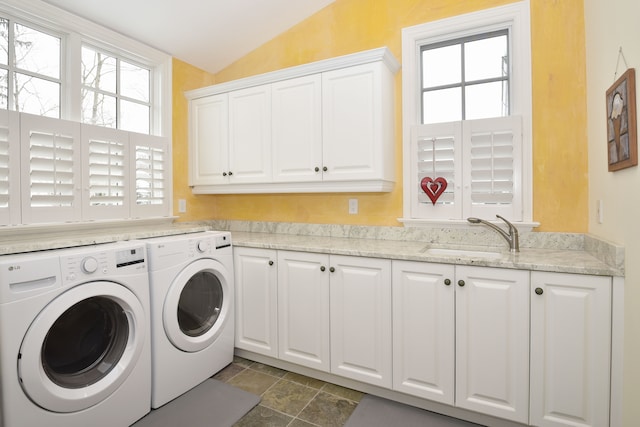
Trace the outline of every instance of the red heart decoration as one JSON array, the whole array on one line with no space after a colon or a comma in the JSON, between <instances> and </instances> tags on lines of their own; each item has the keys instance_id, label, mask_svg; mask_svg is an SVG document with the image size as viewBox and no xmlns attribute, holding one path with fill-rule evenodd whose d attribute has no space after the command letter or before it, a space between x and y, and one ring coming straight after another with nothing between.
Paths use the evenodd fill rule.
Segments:
<instances>
[{"instance_id":1,"label":"red heart decoration","mask_svg":"<svg viewBox=\"0 0 640 427\"><path fill-rule=\"evenodd\" d=\"M429 177L424 177L420 183L422 189L432 202L434 206L438 199L447 187L447 182L445 178L439 177L434 180Z\"/></svg>"}]
</instances>

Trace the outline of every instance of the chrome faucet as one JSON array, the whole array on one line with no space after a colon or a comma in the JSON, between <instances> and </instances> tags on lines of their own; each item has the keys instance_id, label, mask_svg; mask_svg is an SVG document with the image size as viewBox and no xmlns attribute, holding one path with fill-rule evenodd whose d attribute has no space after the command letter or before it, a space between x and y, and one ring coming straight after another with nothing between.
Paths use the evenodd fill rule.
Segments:
<instances>
[{"instance_id":1,"label":"chrome faucet","mask_svg":"<svg viewBox=\"0 0 640 427\"><path fill-rule=\"evenodd\" d=\"M473 224L484 224L492 228L507 240L511 252L519 252L519 236L518 231L514 225L500 215L496 215L496 217L504 221L507 225L509 229L508 233L501 228L492 223L485 220L473 217L467 218L467 221Z\"/></svg>"}]
</instances>

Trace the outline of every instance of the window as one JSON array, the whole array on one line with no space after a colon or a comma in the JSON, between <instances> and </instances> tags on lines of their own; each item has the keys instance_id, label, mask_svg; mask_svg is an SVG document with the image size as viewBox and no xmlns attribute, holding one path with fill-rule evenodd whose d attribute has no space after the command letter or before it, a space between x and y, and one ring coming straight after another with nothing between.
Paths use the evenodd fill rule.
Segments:
<instances>
[{"instance_id":1,"label":"window","mask_svg":"<svg viewBox=\"0 0 640 427\"><path fill-rule=\"evenodd\" d=\"M422 124L494 117L503 117L509 115L509 79L508 32L504 30L493 33L481 34L461 39L421 46L422 106Z\"/></svg>"},{"instance_id":2,"label":"window","mask_svg":"<svg viewBox=\"0 0 640 427\"><path fill-rule=\"evenodd\" d=\"M25 2L21 0L3 0L0 4L0 225L51 224L140 219L161 221L171 214L171 57L43 2Z\"/></svg>"},{"instance_id":3,"label":"window","mask_svg":"<svg viewBox=\"0 0 640 427\"><path fill-rule=\"evenodd\" d=\"M150 88L151 71L147 68L132 63L87 46L82 46L82 122L143 133L150 133L150 115L151 111Z\"/></svg>"},{"instance_id":4,"label":"window","mask_svg":"<svg viewBox=\"0 0 640 427\"><path fill-rule=\"evenodd\" d=\"M27 25L5 18L0 18L0 108L29 113L37 115L59 118L61 105L61 59L62 42L61 37L44 32Z\"/></svg>"},{"instance_id":5,"label":"window","mask_svg":"<svg viewBox=\"0 0 640 427\"><path fill-rule=\"evenodd\" d=\"M462 222L469 216L494 217L497 213L517 222L531 223L531 109L529 3L525 1L403 29L403 137L404 187L403 208L405 225Z\"/></svg>"}]
</instances>

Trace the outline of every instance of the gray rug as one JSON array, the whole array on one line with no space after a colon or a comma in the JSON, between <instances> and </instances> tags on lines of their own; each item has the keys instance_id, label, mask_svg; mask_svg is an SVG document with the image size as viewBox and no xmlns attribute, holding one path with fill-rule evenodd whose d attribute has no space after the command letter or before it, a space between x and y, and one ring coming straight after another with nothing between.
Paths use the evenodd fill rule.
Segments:
<instances>
[{"instance_id":1,"label":"gray rug","mask_svg":"<svg viewBox=\"0 0 640 427\"><path fill-rule=\"evenodd\" d=\"M186 393L161 407L154 410L136 423L131 427L174 427L178 426L191 427L230 427L260 402L260 397L256 395L232 386L214 379L208 379L202 383Z\"/></svg>"},{"instance_id":2,"label":"gray rug","mask_svg":"<svg viewBox=\"0 0 640 427\"><path fill-rule=\"evenodd\" d=\"M439 414L417 408L371 395L365 395L360 402L348 420L344 427L387 427L391 426L414 427L478 427L478 424L476 424Z\"/></svg>"}]
</instances>

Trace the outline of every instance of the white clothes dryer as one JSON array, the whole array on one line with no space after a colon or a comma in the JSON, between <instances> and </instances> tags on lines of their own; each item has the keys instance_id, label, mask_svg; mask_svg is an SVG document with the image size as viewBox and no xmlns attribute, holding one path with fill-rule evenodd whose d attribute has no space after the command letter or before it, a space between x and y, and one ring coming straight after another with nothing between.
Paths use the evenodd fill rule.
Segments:
<instances>
[{"instance_id":1,"label":"white clothes dryer","mask_svg":"<svg viewBox=\"0 0 640 427\"><path fill-rule=\"evenodd\" d=\"M196 386L232 362L234 349L234 286L231 236L229 232L202 232L189 234L147 239L151 306L152 383L151 408L158 408Z\"/></svg>"},{"instance_id":2,"label":"white clothes dryer","mask_svg":"<svg viewBox=\"0 0 640 427\"><path fill-rule=\"evenodd\" d=\"M151 375L148 274L145 243L132 241L58 250L0 256L0 426L7 427L43 426L54 427L126 427L150 412Z\"/></svg>"}]
</instances>

